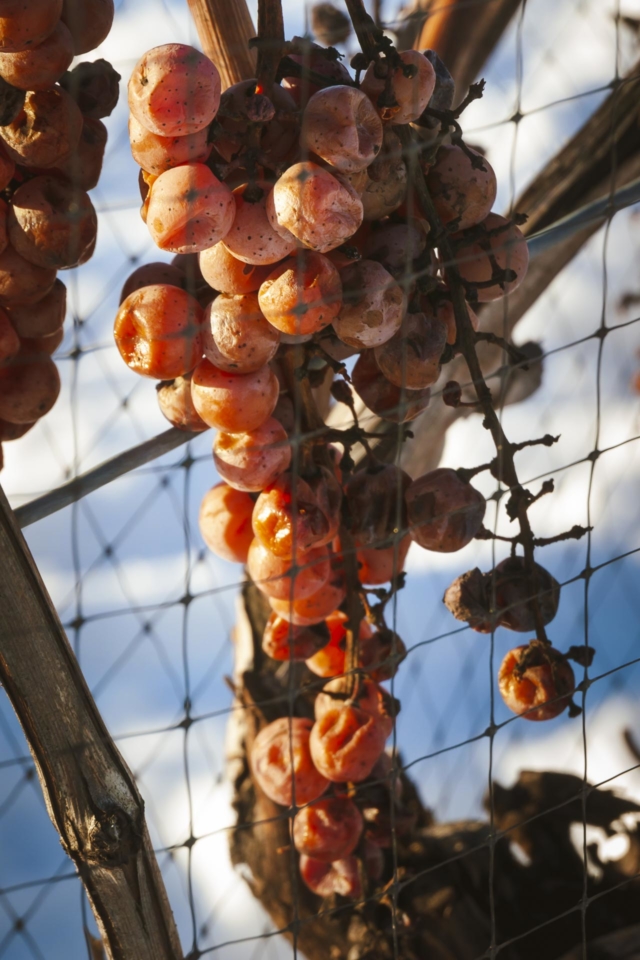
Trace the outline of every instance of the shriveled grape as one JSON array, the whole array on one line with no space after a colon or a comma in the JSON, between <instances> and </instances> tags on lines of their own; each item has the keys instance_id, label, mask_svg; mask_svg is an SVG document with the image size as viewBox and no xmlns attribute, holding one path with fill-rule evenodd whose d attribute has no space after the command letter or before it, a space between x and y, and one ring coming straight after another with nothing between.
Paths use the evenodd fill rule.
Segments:
<instances>
[{"instance_id":1,"label":"shriveled grape","mask_svg":"<svg viewBox=\"0 0 640 960\"><path fill-rule=\"evenodd\" d=\"M129 119L129 138L133 159L147 172L158 175L173 167L189 162L206 162L211 152L212 146L208 142L208 132L206 128L189 135L162 136L152 132L142 125L132 114Z\"/></svg>"},{"instance_id":2,"label":"shriveled grape","mask_svg":"<svg viewBox=\"0 0 640 960\"><path fill-rule=\"evenodd\" d=\"M464 232L453 235L452 239L456 244L456 261L461 277L472 287L471 291L481 303L499 299L517 288L526 275L529 257L527 243L520 229L510 221L492 212L473 230L473 237L479 232L479 238L466 242ZM498 277L494 280L494 271L490 256L494 258L498 271L511 271L514 275L509 279Z\"/></svg>"},{"instance_id":3,"label":"shriveled grape","mask_svg":"<svg viewBox=\"0 0 640 960\"><path fill-rule=\"evenodd\" d=\"M258 540L254 539L250 547L247 564L249 574L256 585L266 596L278 600L301 600L314 594L328 581L330 573L329 559L326 547L314 548L297 554L295 560L277 557Z\"/></svg>"},{"instance_id":4,"label":"shriveled grape","mask_svg":"<svg viewBox=\"0 0 640 960\"><path fill-rule=\"evenodd\" d=\"M309 161L292 165L278 180L268 198L267 213L274 229L283 228L293 235L304 246L321 253L332 250L348 240L357 230L363 219L363 207L359 196L349 182Z\"/></svg>"},{"instance_id":5,"label":"shriveled grape","mask_svg":"<svg viewBox=\"0 0 640 960\"><path fill-rule=\"evenodd\" d=\"M406 304L402 290L385 268L380 264L370 260L360 260L341 271L343 290L343 304L338 315L333 321L333 329L341 341L358 349L376 347L391 339L401 326Z\"/></svg>"},{"instance_id":6,"label":"shriveled grape","mask_svg":"<svg viewBox=\"0 0 640 960\"><path fill-rule=\"evenodd\" d=\"M326 792L329 782L314 768L309 749L309 737L312 724L309 719L281 717L262 729L254 741L250 754L251 767L258 785L271 800L285 806L295 804L300 806L311 802Z\"/></svg>"},{"instance_id":7,"label":"shriveled grape","mask_svg":"<svg viewBox=\"0 0 640 960\"><path fill-rule=\"evenodd\" d=\"M206 56L189 45L170 43L153 48L145 53L136 65L129 81L128 95L131 112L138 121L151 132L164 137L189 135L194 134L208 126L216 115L220 103L221 87L220 76L216 67Z\"/></svg>"},{"instance_id":8,"label":"shriveled grape","mask_svg":"<svg viewBox=\"0 0 640 960\"><path fill-rule=\"evenodd\" d=\"M192 379L192 394L195 408L204 421L216 429L232 433L240 433L257 429L270 417L277 402L279 388L276 376L267 365L254 373L240 374L220 370L205 358L195 368Z\"/></svg>"},{"instance_id":9,"label":"shriveled grape","mask_svg":"<svg viewBox=\"0 0 640 960\"><path fill-rule=\"evenodd\" d=\"M202 336L202 348L205 355L218 369L241 373L249 373L257 371L272 359L278 348L280 340L279 332L266 319L260 309L257 295L252 293L234 296L220 295L206 308Z\"/></svg>"},{"instance_id":10,"label":"shriveled grape","mask_svg":"<svg viewBox=\"0 0 640 960\"><path fill-rule=\"evenodd\" d=\"M342 305L342 284L340 275L334 265L324 255L302 251L279 264L262 284L259 291L259 301L262 312L270 323L285 334L296 335L312 334L322 329L334 320Z\"/></svg>"},{"instance_id":11,"label":"shriveled grape","mask_svg":"<svg viewBox=\"0 0 640 960\"><path fill-rule=\"evenodd\" d=\"M393 124L406 124L419 118L428 104L435 88L436 78L433 66L423 54L415 50L410 50L399 53L403 64L415 68L415 75L411 77L404 76L402 66L392 67L386 58L376 61L369 65L361 83L361 88L373 102L382 118ZM393 71L392 87L393 95L388 102L385 95L386 78L389 70Z\"/></svg>"},{"instance_id":12,"label":"shriveled grape","mask_svg":"<svg viewBox=\"0 0 640 960\"><path fill-rule=\"evenodd\" d=\"M430 472L413 481L405 494L409 527L412 538L423 548L440 552L450 552L458 550L467 545L479 531L482 526L486 505L485 500L481 493L457 474L455 470L441 468Z\"/></svg>"},{"instance_id":13,"label":"shriveled grape","mask_svg":"<svg viewBox=\"0 0 640 960\"><path fill-rule=\"evenodd\" d=\"M214 290L231 295L239 295L257 291L272 271L272 265L258 266L240 261L229 252L221 241L198 253L199 262L202 273L207 282Z\"/></svg>"},{"instance_id":14,"label":"shriveled grape","mask_svg":"<svg viewBox=\"0 0 640 960\"><path fill-rule=\"evenodd\" d=\"M178 253L198 252L207 249L225 237L231 227L235 214L235 200L228 186L217 178L208 167L201 163L190 162L167 170L155 180L149 193L146 222L153 240L162 249Z\"/></svg>"},{"instance_id":15,"label":"shriveled grape","mask_svg":"<svg viewBox=\"0 0 640 960\"><path fill-rule=\"evenodd\" d=\"M209 549L221 558L231 562L246 563L249 549L253 536L251 525L251 514L253 507L253 502L248 494L233 489L224 483L219 483L210 489L203 498L199 514L199 525L201 534Z\"/></svg>"},{"instance_id":16,"label":"shriveled grape","mask_svg":"<svg viewBox=\"0 0 640 960\"><path fill-rule=\"evenodd\" d=\"M241 433L227 433L220 431L216 436L213 448L214 462L220 476L230 485L237 489L252 492L260 492L276 481L278 476L288 469L291 459L291 450L285 428L275 419L271 417L254 430Z\"/></svg>"},{"instance_id":17,"label":"shriveled grape","mask_svg":"<svg viewBox=\"0 0 640 960\"><path fill-rule=\"evenodd\" d=\"M129 367L138 374L164 380L183 375L193 369L201 354L200 339L203 314L196 300L180 288L165 284L154 284L138 290L129 295L121 305L115 320L114 335L119 352Z\"/></svg>"},{"instance_id":18,"label":"shriveled grape","mask_svg":"<svg viewBox=\"0 0 640 960\"><path fill-rule=\"evenodd\" d=\"M438 378L441 367L440 360L447 341L447 327L437 316L423 313L407 313L399 330L391 339L375 349L375 359L383 375L399 388L405 387L411 390L422 390L432 385Z\"/></svg>"},{"instance_id":19,"label":"shriveled grape","mask_svg":"<svg viewBox=\"0 0 640 960\"><path fill-rule=\"evenodd\" d=\"M364 350L358 358L351 374L353 388L370 410L378 416L395 423L402 423L412 421L429 405L431 389L411 390L397 386L385 378L376 362L374 350Z\"/></svg>"},{"instance_id":20,"label":"shriveled grape","mask_svg":"<svg viewBox=\"0 0 640 960\"><path fill-rule=\"evenodd\" d=\"M239 260L255 265L274 264L293 253L297 246L295 238L280 227L277 232L269 221L266 210L267 199L271 188L263 181L252 185L247 200L248 183L235 188L233 192L236 204L236 209L234 221L223 242L228 251ZM256 189L261 192L261 196L254 200L254 193Z\"/></svg>"},{"instance_id":21,"label":"shriveled grape","mask_svg":"<svg viewBox=\"0 0 640 960\"><path fill-rule=\"evenodd\" d=\"M463 230L478 224L488 216L495 200L497 192L497 180L492 167L484 157L469 148L467 153L460 146L444 144L439 148L435 163L427 170L427 185L441 222L446 225L456 222L457 229ZM469 152L483 167L473 167Z\"/></svg>"},{"instance_id":22,"label":"shriveled grape","mask_svg":"<svg viewBox=\"0 0 640 960\"><path fill-rule=\"evenodd\" d=\"M372 103L364 93L354 86L336 85L318 91L308 101L304 114L301 136L301 144L341 172L348 174L363 170L370 165L381 150L383 135L382 123Z\"/></svg>"}]
</instances>

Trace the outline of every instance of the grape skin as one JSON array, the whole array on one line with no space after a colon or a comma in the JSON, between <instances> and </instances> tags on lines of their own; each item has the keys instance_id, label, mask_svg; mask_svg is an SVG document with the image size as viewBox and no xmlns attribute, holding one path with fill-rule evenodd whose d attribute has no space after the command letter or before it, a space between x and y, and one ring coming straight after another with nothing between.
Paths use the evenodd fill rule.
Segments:
<instances>
[{"instance_id":1,"label":"grape skin","mask_svg":"<svg viewBox=\"0 0 640 960\"><path fill-rule=\"evenodd\" d=\"M158 136L169 137L195 134L209 125L216 115L220 103L221 87L220 75L212 61L194 48L183 44L171 43L153 48L145 53L135 66L128 84L128 99L131 112L141 125Z\"/></svg>"},{"instance_id":2,"label":"grape skin","mask_svg":"<svg viewBox=\"0 0 640 960\"><path fill-rule=\"evenodd\" d=\"M403 75L401 68L395 68L393 78L393 90L398 107L378 106L378 99L384 91L386 81L375 76L375 63L370 64L362 80L361 89L373 102L381 116L392 124L406 124L418 119L428 104L434 91L436 79L434 68L424 55L414 50L400 52L400 57L404 64L415 66L418 72L414 78L408 78Z\"/></svg>"},{"instance_id":3,"label":"grape skin","mask_svg":"<svg viewBox=\"0 0 640 960\"><path fill-rule=\"evenodd\" d=\"M345 268L340 274L343 286L343 304L337 317L333 322L333 328L339 339L348 345L359 349L376 347L388 341L400 328L406 305L403 291L383 266L371 260L361 260Z\"/></svg>"},{"instance_id":4,"label":"grape skin","mask_svg":"<svg viewBox=\"0 0 640 960\"><path fill-rule=\"evenodd\" d=\"M341 245L355 233L363 219L363 207L359 196L348 181L310 161L305 161L289 167L276 183L267 201L267 215L275 231L283 228L291 233L302 245L319 253L325 253Z\"/></svg>"},{"instance_id":5,"label":"grape skin","mask_svg":"<svg viewBox=\"0 0 640 960\"><path fill-rule=\"evenodd\" d=\"M220 476L231 486L237 489L249 492L260 492L275 481L277 477L288 469L291 459L291 452L286 431L276 419L271 417L252 431L232 434L220 431L215 438L213 449L214 462Z\"/></svg>"},{"instance_id":6,"label":"grape skin","mask_svg":"<svg viewBox=\"0 0 640 960\"><path fill-rule=\"evenodd\" d=\"M224 238L231 228L235 214L235 199L229 187L218 179L207 166L201 163L189 163L164 171L152 184L148 199L146 222L152 238L161 249L177 253L196 253L206 249Z\"/></svg>"},{"instance_id":7,"label":"grape skin","mask_svg":"<svg viewBox=\"0 0 640 960\"><path fill-rule=\"evenodd\" d=\"M319 91L311 97L305 109L301 134L301 145L314 153L345 174L358 173L370 165L380 151L383 138L383 126L374 106L365 94L354 86L336 85Z\"/></svg>"},{"instance_id":8,"label":"grape skin","mask_svg":"<svg viewBox=\"0 0 640 960\"><path fill-rule=\"evenodd\" d=\"M274 264L293 253L297 246L296 239L281 228L276 232L267 217L266 206L270 188L265 182L257 182L256 186L264 191L262 198L254 202L247 201L244 196L248 186L244 183L233 191L236 203L236 209L234 221L223 241L225 247L237 259L253 265L265 265Z\"/></svg>"},{"instance_id":9,"label":"grape skin","mask_svg":"<svg viewBox=\"0 0 640 960\"><path fill-rule=\"evenodd\" d=\"M259 291L259 304L267 320L283 333L291 335L304 335L316 333L334 320L342 306L342 284L340 275L334 265L324 255L308 252L302 252L280 263L262 284Z\"/></svg>"},{"instance_id":10,"label":"grape skin","mask_svg":"<svg viewBox=\"0 0 640 960\"><path fill-rule=\"evenodd\" d=\"M205 358L195 368L192 379L192 396L196 410L205 422L216 429L232 433L241 433L257 429L270 417L278 399L279 387L276 376L267 365L250 374L238 374L220 370Z\"/></svg>"},{"instance_id":11,"label":"grape skin","mask_svg":"<svg viewBox=\"0 0 640 960\"><path fill-rule=\"evenodd\" d=\"M199 514L199 526L201 534L208 548L218 556L230 562L246 563L250 544L253 538L251 527L251 517L253 502L247 494L233 489L224 483L219 483L210 489L203 498Z\"/></svg>"},{"instance_id":12,"label":"grape skin","mask_svg":"<svg viewBox=\"0 0 640 960\"><path fill-rule=\"evenodd\" d=\"M257 295L253 293L239 296L218 295L205 310L202 337L203 354L219 369L241 373L256 372L274 357L280 342L279 332L266 320L260 309Z\"/></svg>"}]
</instances>

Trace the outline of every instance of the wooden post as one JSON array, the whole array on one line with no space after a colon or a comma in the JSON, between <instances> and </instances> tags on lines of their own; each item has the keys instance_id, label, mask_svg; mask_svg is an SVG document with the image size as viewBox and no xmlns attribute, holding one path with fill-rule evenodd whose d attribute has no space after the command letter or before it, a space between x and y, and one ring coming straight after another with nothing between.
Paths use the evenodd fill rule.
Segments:
<instances>
[{"instance_id":1,"label":"wooden post","mask_svg":"<svg viewBox=\"0 0 640 960\"><path fill-rule=\"evenodd\" d=\"M84 679L52 603L3 492L0 487L0 555L3 564L0 579L0 683L4 686L28 741L51 820L59 834L63 848L75 864L92 907L109 960L182 960L183 955L173 917L145 822L143 802L132 775L109 734Z\"/></svg>"},{"instance_id":2,"label":"wooden post","mask_svg":"<svg viewBox=\"0 0 640 960\"><path fill-rule=\"evenodd\" d=\"M256 66L256 52L248 47L248 40L257 35L245 0L188 0L189 5L204 52L216 65L221 75L223 90L235 83L255 76Z\"/></svg>"}]
</instances>

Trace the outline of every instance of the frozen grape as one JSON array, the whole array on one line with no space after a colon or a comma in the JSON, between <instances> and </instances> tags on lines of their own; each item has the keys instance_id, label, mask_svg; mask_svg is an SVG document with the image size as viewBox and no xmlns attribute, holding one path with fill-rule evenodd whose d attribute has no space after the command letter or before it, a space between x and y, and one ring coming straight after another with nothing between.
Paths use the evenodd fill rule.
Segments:
<instances>
[{"instance_id":1,"label":"frozen grape","mask_svg":"<svg viewBox=\"0 0 640 960\"><path fill-rule=\"evenodd\" d=\"M291 450L285 429L276 419L270 417L256 429L242 433L231 433L219 432L216 436L213 448L214 462L220 476L231 486L237 489L252 492L260 492L274 482L278 476L288 469L291 459Z\"/></svg>"},{"instance_id":2,"label":"frozen grape","mask_svg":"<svg viewBox=\"0 0 640 960\"><path fill-rule=\"evenodd\" d=\"M397 281L407 275L411 275L413 261L424 251L426 244L426 233L417 219L410 219L406 222L385 224L372 231L363 246L363 253L366 258L380 263Z\"/></svg>"},{"instance_id":3,"label":"frozen grape","mask_svg":"<svg viewBox=\"0 0 640 960\"><path fill-rule=\"evenodd\" d=\"M21 350L18 354L0 368L0 418L11 423L31 423L48 413L55 403L60 390L60 377L55 363L45 354Z\"/></svg>"},{"instance_id":4,"label":"frozen grape","mask_svg":"<svg viewBox=\"0 0 640 960\"><path fill-rule=\"evenodd\" d=\"M251 183L250 200L246 195L249 188L247 183L236 188L233 192L236 204L236 211L233 223L223 242L228 251L239 260L254 265L274 264L293 253L297 246L295 238L280 227L278 233L272 226L267 216L266 209L267 198L271 188L264 182ZM257 199L253 199L253 193L256 189L262 194Z\"/></svg>"},{"instance_id":5,"label":"frozen grape","mask_svg":"<svg viewBox=\"0 0 640 960\"><path fill-rule=\"evenodd\" d=\"M53 86L67 69L73 58L73 46L71 34L63 22L59 21L52 32L37 45L32 45L22 52L4 53L0 47L0 76L13 86L23 90L46 90Z\"/></svg>"},{"instance_id":6,"label":"frozen grape","mask_svg":"<svg viewBox=\"0 0 640 960\"><path fill-rule=\"evenodd\" d=\"M303 854L300 858L299 868L303 881L312 892L322 897L328 897L336 894L356 900L362 898L362 886L357 859L354 855L329 863Z\"/></svg>"},{"instance_id":7,"label":"frozen grape","mask_svg":"<svg viewBox=\"0 0 640 960\"><path fill-rule=\"evenodd\" d=\"M400 328L406 305L405 298L401 288L383 266L371 260L361 260L345 268L341 273L343 289L343 304L338 316L333 321L333 329L341 341L359 349L376 347L391 339Z\"/></svg>"},{"instance_id":8,"label":"frozen grape","mask_svg":"<svg viewBox=\"0 0 640 960\"><path fill-rule=\"evenodd\" d=\"M273 84L270 94L265 95L266 91L258 92L256 79L249 79L232 85L222 93L217 120L218 128L215 143L216 150L225 161L231 162L244 146L255 121L270 115L272 119L261 128L259 144L260 153L277 168L297 152L299 129L299 124L295 102L287 91L277 84Z\"/></svg>"},{"instance_id":9,"label":"frozen grape","mask_svg":"<svg viewBox=\"0 0 640 960\"><path fill-rule=\"evenodd\" d=\"M19 255L10 244L0 255L0 304L13 306L35 304L45 296L53 287L56 277L56 269L37 266Z\"/></svg>"},{"instance_id":10,"label":"frozen grape","mask_svg":"<svg viewBox=\"0 0 640 960\"><path fill-rule=\"evenodd\" d=\"M407 313L400 328L394 337L375 349L375 359L383 375L399 388L405 387L411 390L422 390L432 385L438 379L441 368L441 357L447 342L447 327L437 316L420 313Z\"/></svg>"},{"instance_id":11,"label":"frozen grape","mask_svg":"<svg viewBox=\"0 0 640 960\"><path fill-rule=\"evenodd\" d=\"M176 43L170 43L153 48L146 52L136 65L129 82L128 95L131 112L138 122L153 133L164 137L181 136L195 134L207 127L216 115L220 103L221 81L217 68L206 56L190 46Z\"/></svg>"},{"instance_id":12,"label":"frozen grape","mask_svg":"<svg viewBox=\"0 0 640 960\"><path fill-rule=\"evenodd\" d=\"M404 497L406 491L411 483L411 478L400 468L392 464L385 465L376 463L354 473L349 479L345 487L345 494L350 530L358 547L379 545L406 529L406 509Z\"/></svg>"},{"instance_id":13,"label":"frozen grape","mask_svg":"<svg viewBox=\"0 0 640 960\"><path fill-rule=\"evenodd\" d=\"M517 647L508 652L502 662L498 677L499 690L506 704L513 712L533 721L543 721L555 718L565 710L575 689L575 679L573 669L564 656L548 644L534 643Z\"/></svg>"},{"instance_id":14,"label":"frozen grape","mask_svg":"<svg viewBox=\"0 0 640 960\"><path fill-rule=\"evenodd\" d=\"M293 825L293 838L295 847L299 853L329 863L347 856L353 852L358 844L363 827L362 815L353 801L346 797L332 797L321 799L305 807L297 813Z\"/></svg>"},{"instance_id":15,"label":"frozen grape","mask_svg":"<svg viewBox=\"0 0 640 960\"><path fill-rule=\"evenodd\" d=\"M195 368L192 379L192 394L195 408L204 421L214 428L231 433L241 433L258 429L271 415L277 402L279 390L277 378L268 365L249 374L238 374L220 370L205 358Z\"/></svg>"},{"instance_id":16,"label":"frozen grape","mask_svg":"<svg viewBox=\"0 0 640 960\"><path fill-rule=\"evenodd\" d=\"M62 172L74 186L83 190L91 190L97 185L102 169L107 140L107 130L104 124L98 119L92 119L84 117L80 139L76 150L71 154L56 164L55 170Z\"/></svg>"},{"instance_id":17,"label":"frozen grape","mask_svg":"<svg viewBox=\"0 0 640 960\"><path fill-rule=\"evenodd\" d=\"M311 754L316 769L331 782L360 782L368 776L383 750L387 735L385 726L380 719L366 712L350 702L336 699L335 705L326 711L314 725L309 739Z\"/></svg>"},{"instance_id":18,"label":"frozen grape","mask_svg":"<svg viewBox=\"0 0 640 960\"><path fill-rule=\"evenodd\" d=\"M499 299L517 288L526 275L529 257L527 243L520 229L510 221L492 212L474 229L472 237L479 233L479 238L466 242L464 232L451 236L456 245L455 250L457 266L461 276L472 287L472 291L481 303ZM493 283L494 274L490 254L495 260L498 270L511 272L508 279L497 277Z\"/></svg>"},{"instance_id":19,"label":"frozen grape","mask_svg":"<svg viewBox=\"0 0 640 960\"><path fill-rule=\"evenodd\" d=\"M385 733L385 738L390 735L393 729L393 719L394 713L391 695L371 679L363 679L358 683L356 691L347 702L344 698L344 679L339 677L329 681L315 699L314 707L316 720L320 720L329 712L345 703L352 704L365 713L375 718L381 725Z\"/></svg>"},{"instance_id":20,"label":"frozen grape","mask_svg":"<svg viewBox=\"0 0 640 960\"><path fill-rule=\"evenodd\" d=\"M121 305L117 314L114 327L114 335L119 352L129 367L138 374L163 380L183 375L193 369L201 354L200 340L202 321L202 311L196 300L180 288L166 284L154 284L131 293Z\"/></svg>"},{"instance_id":21,"label":"frozen grape","mask_svg":"<svg viewBox=\"0 0 640 960\"><path fill-rule=\"evenodd\" d=\"M209 549L218 556L231 562L246 563L249 549L253 536L251 525L251 517L253 502L248 494L233 489L221 482L210 489L202 500L199 515L199 525L201 534Z\"/></svg>"},{"instance_id":22,"label":"frozen grape","mask_svg":"<svg viewBox=\"0 0 640 960\"><path fill-rule=\"evenodd\" d=\"M406 124L418 119L428 104L435 89L436 78L433 66L423 54L415 50L410 50L399 53L403 65L414 68L414 76L408 77L404 75L402 66L392 67L386 58L375 61L369 65L361 83L361 88L371 100L383 119L393 124ZM393 96L387 101L385 92L388 70L393 70L392 87Z\"/></svg>"},{"instance_id":23,"label":"frozen grape","mask_svg":"<svg viewBox=\"0 0 640 960\"><path fill-rule=\"evenodd\" d=\"M402 148L399 140L392 127L388 126L384 129L383 145L379 154L367 169L367 178L361 197L365 221L373 221L382 219L398 209L405 197L407 190L407 167L402 155Z\"/></svg>"},{"instance_id":24,"label":"frozen grape","mask_svg":"<svg viewBox=\"0 0 640 960\"><path fill-rule=\"evenodd\" d=\"M296 805L302 806L315 800L327 790L329 783L315 768L310 755L309 744L311 721L305 718L283 717L274 721L260 731L251 747L250 762L255 779L262 790L273 802L286 806Z\"/></svg>"},{"instance_id":25,"label":"frozen grape","mask_svg":"<svg viewBox=\"0 0 640 960\"><path fill-rule=\"evenodd\" d=\"M371 164L380 151L383 138L382 123L372 103L364 93L354 86L336 85L320 90L311 97L305 109L301 137L301 145L316 154L342 173L349 174L363 170Z\"/></svg>"},{"instance_id":26,"label":"frozen grape","mask_svg":"<svg viewBox=\"0 0 640 960\"><path fill-rule=\"evenodd\" d=\"M375 351L364 349L358 358L351 374L353 388L368 408L378 416L395 423L402 423L412 421L428 406L430 398L430 389L412 390L396 386L384 377L375 359Z\"/></svg>"},{"instance_id":27,"label":"frozen grape","mask_svg":"<svg viewBox=\"0 0 640 960\"><path fill-rule=\"evenodd\" d=\"M345 672L347 615L341 611L335 610L326 618L325 622L329 632L329 642L306 661L309 669L318 676L330 678L338 676ZM372 630L368 622L363 619L360 624L359 633L359 640L361 646L372 637Z\"/></svg>"},{"instance_id":28,"label":"frozen grape","mask_svg":"<svg viewBox=\"0 0 640 960\"><path fill-rule=\"evenodd\" d=\"M3 139L5 149L16 162L31 167L45 168L54 167L78 148L83 125L82 114L73 99L61 88L56 86L43 91L29 91L26 95L23 109L12 122L0 128L0 135Z\"/></svg>"},{"instance_id":29,"label":"frozen grape","mask_svg":"<svg viewBox=\"0 0 640 960\"><path fill-rule=\"evenodd\" d=\"M93 253L97 235L97 214L87 193L56 177L51 175L36 177L26 182L13 195L10 215L9 234L14 249L27 260L39 266L59 269L75 267L87 261Z\"/></svg>"},{"instance_id":30,"label":"frozen grape","mask_svg":"<svg viewBox=\"0 0 640 960\"><path fill-rule=\"evenodd\" d=\"M439 148L435 163L427 170L427 184L439 218L444 226L455 222L457 230L464 230L479 223L487 217L491 210L497 194L497 181L493 169L486 159L476 152L467 148L472 155L483 165L484 169L474 167L468 154L460 146L443 144Z\"/></svg>"},{"instance_id":31,"label":"frozen grape","mask_svg":"<svg viewBox=\"0 0 640 960\"><path fill-rule=\"evenodd\" d=\"M282 474L260 494L256 502L253 515L253 527L255 535L262 545L275 555L284 559L290 559L295 552L306 551L321 542L325 545L330 523L318 504L311 488L301 477L288 472Z\"/></svg>"},{"instance_id":32,"label":"frozen grape","mask_svg":"<svg viewBox=\"0 0 640 960\"><path fill-rule=\"evenodd\" d=\"M119 84L121 77L109 62L102 58L92 62L85 61L80 63L61 78L60 83L72 97L78 105L85 119L100 120L111 115L119 100Z\"/></svg>"},{"instance_id":33,"label":"frozen grape","mask_svg":"<svg viewBox=\"0 0 640 960\"><path fill-rule=\"evenodd\" d=\"M66 287L61 280L56 279L50 291L34 305L12 305L7 308L13 326L20 338L34 338L45 337L55 334L63 324L66 313Z\"/></svg>"},{"instance_id":34,"label":"frozen grape","mask_svg":"<svg viewBox=\"0 0 640 960\"><path fill-rule=\"evenodd\" d=\"M486 507L485 498L471 484L459 477L455 470L440 468L424 475L411 483L405 494L409 527L412 539L425 549L441 552L457 551L467 545L481 529Z\"/></svg>"},{"instance_id":35,"label":"frozen grape","mask_svg":"<svg viewBox=\"0 0 640 960\"><path fill-rule=\"evenodd\" d=\"M560 586L557 580L544 568L535 562L530 570L526 560L518 555L501 561L492 573L487 574L486 590L494 597L499 623L507 628L521 632L535 631L539 618L545 626L554 619L558 609L560 598Z\"/></svg>"},{"instance_id":36,"label":"frozen grape","mask_svg":"<svg viewBox=\"0 0 640 960\"><path fill-rule=\"evenodd\" d=\"M123 286L120 296L120 304L132 293L144 287L156 284L171 285L185 289L183 272L176 266L159 261L141 265L132 272Z\"/></svg>"},{"instance_id":37,"label":"frozen grape","mask_svg":"<svg viewBox=\"0 0 640 960\"><path fill-rule=\"evenodd\" d=\"M321 253L332 250L348 240L357 230L363 219L363 207L359 196L349 182L309 161L292 165L278 180L268 198L266 211L275 230L285 228L304 246Z\"/></svg>"},{"instance_id":38,"label":"frozen grape","mask_svg":"<svg viewBox=\"0 0 640 960\"><path fill-rule=\"evenodd\" d=\"M255 538L250 546L247 564L249 574L256 585L266 596L278 600L300 600L315 594L329 580L330 568L327 547L317 548L297 554L296 562L276 556Z\"/></svg>"},{"instance_id":39,"label":"frozen grape","mask_svg":"<svg viewBox=\"0 0 640 960\"><path fill-rule=\"evenodd\" d=\"M289 622L302 626L316 624L321 622L338 608L345 598L346 594L344 578L335 568L332 561L330 575L328 581L317 591L308 597L298 600L278 600L270 597L269 603L272 609Z\"/></svg>"},{"instance_id":40,"label":"frozen grape","mask_svg":"<svg viewBox=\"0 0 640 960\"><path fill-rule=\"evenodd\" d=\"M62 0L31 0L27 3L23 0L4 0L0 9L0 50L4 53L14 53L24 51L39 44L53 32L59 20L63 7Z\"/></svg>"},{"instance_id":41,"label":"frozen grape","mask_svg":"<svg viewBox=\"0 0 640 960\"><path fill-rule=\"evenodd\" d=\"M162 249L178 253L198 252L207 249L225 237L232 225L235 213L235 200L228 186L217 178L208 167L201 163L187 163L165 171L154 181L149 194L146 223L153 240Z\"/></svg>"},{"instance_id":42,"label":"frozen grape","mask_svg":"<svg viewBox=\"0 0 640 960\"><path fill-rule=\"evenodd\" d=\"M342 305L342 285L339 273L333 264L321 254L301 251L295 256L289 258L275 268L261 286L259 292L259 302L263 313L270 323L285 334L296 335L312 334L322 329L334 320Z\"/></svg>"},{"instance_id":43,"label":"frozen grape","mask_svg":"<svg viewBox=\"0 0 640 960\"><path fill-rule=\"evenodd\" d=\"M75 56L86 53L98 47L107 36L111 28L114 17L114 0L64 0L62 15L62 19L69 29L73 38Z\"/></svg>"},{"instance_id":44,"label":"frozen grape","mask_svg":"<svg viewBox=\"0 0 640 960\"><path fill-rule=\"evenodd\" d=\"M158 402L161 412L171 424L179 429L194 432L200 432L209 429L207 424L200 418L193 404L191 393L191 375L179 376L169 381L163 381L156 386Z\"/></svg>"},{"instance_id":45,"label":"frozen grape","mask_svg":"<svg viewBox=\"0 0 640 960\"><path fill-rule=\"evenodd\" d=\"M328 639L328 630L324 625L296 626L272 612L265 627L262 640L262 648L267 655L274 659L281 661L303 661L310 657L326 644Z\"/></svg>"},{"instance_id":46,"label":"frozen grape","mask_svg":"<svg viewBox=\"0 0 640 960\"><path fill-rule=\"evenodd\" d=\"M206 128L190 135L162 136L149 131L132 114L129 119L129 137L132 155L137 164L146 171L155 175L159 175L167 170L188 162L206 162L213 148L208 142L208 132Z\"/></svg>"},{"instance_id":47,"label":"frozen grape","mask_svg":"<svg viewBox=\"0 0 640 960\"><path fill-rule=\"evenodd\" d=\"M258 266L245 263L239 260L228 251L221 241L211 247L202 251L198 254L200 266L204 278L213 289L225 294L234 295L246 294L257 291L272 271L272 265Z\"/></svg>"},{"instance_id":48,"label":"frozen grape","mask_svg":"<svg viewBox=\"0 0 640 960\"><path fill-rule=\"evenodd\" d=\"M9 423L8 421L0 420L0 442L10 442L19 439L27 433L35 424L35 422L20 424Z\"/></svg>"},{"instance_id":49,"label":"frozen grape","mask_svg":"<svg viewBox=\"0 0 640 960\"><path fill-rule=\"evenodd\" d=\"M204 354L218 369L241 373L256 372L273 358L278 348L280 340L279 332L266 320L260 308L257 295L252 294L229 296L221 294L207 307L203 326L202 345Z\"/></svg>"},{"instance_id":50,"label":"frozen grape","mask_svg":"<svg viewBox=\"0 0 640 960\"><path fill-rule=\"evenodd\" d=\"M289 55L293 61L314 72L340 83L347 83L351 82L351 76L345 66L337 59L330 59L323 48L316 43L305 41L308 45L302 54L293 53ZM282 85L290 94L298 105L304 106L309 97L324 88L304 78L291 76L283 78Z\"/></svg>"},{"instance_id":51,"label":"frozen grape","mask_svg":"<svg viewBox=\"0 0 640 960\"><path fill-rule=\"evenodd\" d=\"M358 576L361 583L367 586L379 586L390 581L403 571L411 540L410 534L406 534L397 541L388 546L357 548L356 555L358 566Z\"/></svg>"}]
</instances>

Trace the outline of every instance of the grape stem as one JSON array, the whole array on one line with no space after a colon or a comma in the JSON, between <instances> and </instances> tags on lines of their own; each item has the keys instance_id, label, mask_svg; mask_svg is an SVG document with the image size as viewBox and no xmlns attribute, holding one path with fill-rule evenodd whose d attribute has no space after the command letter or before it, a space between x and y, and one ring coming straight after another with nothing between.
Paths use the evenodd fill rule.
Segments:
<instances>
[{"instance_id":1,"label":"grape stem","mask_svg":"<svg viewBox=\"0 0 640 960\"><path fill-rule=\"evenodd\" d=\"M500 419L494 407L491 392L485 380L476 351L477 338L470 319L466 301L466 290L455 261L455 254L448 236L440 220L429 192L421 165L417 161L414 138L410 126L397 125L395 129L400 139L411 168L409 179L413 184L423 211L443 255L445 276L451 295L457 330L457 346L467 364L477 397L484 415L483 425L491 432L497 451L497 478L510 488L511 516L519 521L520 533L518 539L522 545L527 571L535 582L534 537L527 511L531 503L531 496L520 483L514 459L514 447L505 435ZM537 597L533 604L536 623L536 636L541 642L549 643Z\"/></svg>"}]
</instances>

